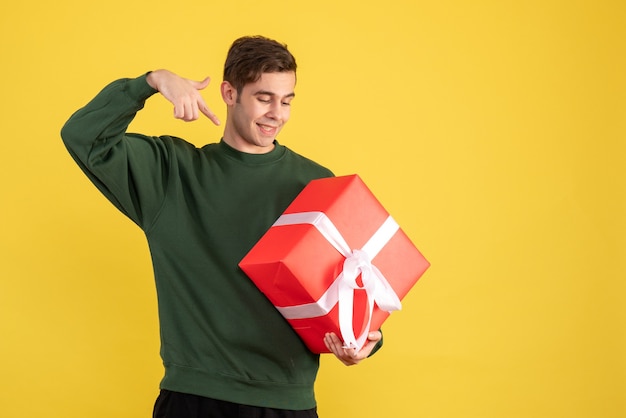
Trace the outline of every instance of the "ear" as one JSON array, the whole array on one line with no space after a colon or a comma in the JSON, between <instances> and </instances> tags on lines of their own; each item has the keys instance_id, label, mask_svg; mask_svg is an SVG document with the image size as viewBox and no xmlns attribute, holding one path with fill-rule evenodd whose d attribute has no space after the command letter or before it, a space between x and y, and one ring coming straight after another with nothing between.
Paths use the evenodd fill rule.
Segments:
<instances>
[{"instance_id":1,"label":"ear","mask_svg":"<svg viewBox=\"0 0 626 418\"><path fill-rule=\"evenodd\" d=\"M229 107L235 104L237 99L237 90L227 81L223 81L221 85L221 94L224 101Z\"/></svg>"}]
</instances>

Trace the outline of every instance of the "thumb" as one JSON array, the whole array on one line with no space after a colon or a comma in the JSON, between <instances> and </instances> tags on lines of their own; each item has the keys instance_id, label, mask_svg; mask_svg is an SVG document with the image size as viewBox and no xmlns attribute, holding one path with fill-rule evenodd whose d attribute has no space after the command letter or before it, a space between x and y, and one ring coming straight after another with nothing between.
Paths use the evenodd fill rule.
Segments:
<instances>
[{"instance_id":1,"label":"thumb","mask_svg":"<svg viewBox=\"0 0 626 418\"><path fill-rule=\"evenodd\" d=\"M373 341L379 341L382 337L382 333L379 331L373 331L368 334L368 340Z\"/></svg>"},{"instance_id":2,"label":"thumb","mask_svg":"<svg viewBox=\"0 0 626 418\"><path fill-rule=\"evenodd\" d=\"M208 86L210 82L210 77L206 77L204 80L200 81L195 81L193 82L194 86L197 90L202 90Z\"/></svg>"}]
</instances>

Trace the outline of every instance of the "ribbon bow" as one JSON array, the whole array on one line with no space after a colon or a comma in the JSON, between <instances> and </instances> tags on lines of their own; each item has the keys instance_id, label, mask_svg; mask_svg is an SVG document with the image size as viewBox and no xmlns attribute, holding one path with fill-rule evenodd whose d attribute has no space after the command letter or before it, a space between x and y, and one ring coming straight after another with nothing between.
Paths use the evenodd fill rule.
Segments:
<instances>
[{"instance_id":1,"label":"ribbon bow","mask_svg":"<svg viewBox=\"0 0 626 418\"><path fill-rule=\"evenodd\" d=\"M375 302L380 309L389 312L401 309L401 303L397 295L382 273L371 261L382 249L393 236L399 228L396 222L389 216L362 248L351 250L344 238L329 218L322 212L313 211L288 214L283 214L272 226L277 226L301 224L312 224L337 251L345 257L342 271L323 295L316 302L299 305L283 307L276 307L286 319L302 319L326 315L335 305L339 303L339 323L344 347L360 349L367 340ZM362 333L358 338L354 335L353 326L353 310L354 292L358 289L362 289L366 292L368 303L367 325ZM358 284L357 280L360 275L362 284Z\"/></svg>"}]
</instances>

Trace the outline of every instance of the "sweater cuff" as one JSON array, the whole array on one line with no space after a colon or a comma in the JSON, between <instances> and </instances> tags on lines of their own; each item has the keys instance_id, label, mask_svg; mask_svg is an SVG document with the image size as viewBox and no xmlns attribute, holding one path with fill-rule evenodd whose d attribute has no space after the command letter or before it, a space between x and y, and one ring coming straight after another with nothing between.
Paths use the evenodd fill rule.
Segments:
<instances>
[{"instance_id":1,"label":"sweater cuff","mask_svg":"<svg viewBox=\"0 0 626 418\"><path fill-rule=\"evenodd\" d=\"M127 80L126 90L129 95L139 101L144 101L150 97L158 92L158 91L150 86L147 81L147 76L150 72L136 78Z\"/></svg>"}]
</instances>

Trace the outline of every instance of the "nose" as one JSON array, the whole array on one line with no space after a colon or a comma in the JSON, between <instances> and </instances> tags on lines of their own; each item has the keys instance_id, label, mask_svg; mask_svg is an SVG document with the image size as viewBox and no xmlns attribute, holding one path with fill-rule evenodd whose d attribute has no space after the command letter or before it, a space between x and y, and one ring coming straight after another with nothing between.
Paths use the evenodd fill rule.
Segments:
<instances>
[{"instance_id":1,"label":"nose","mask_svg":"<svg viewBox=\"0 0 626 418\"><path fill-rule=\"evenodd\" d=\"M273 120L279 121L283 121L283 120L285 116L285 110L283 104L278 100L274 101L273 101L266 115Z\"/></svg>"}]
</instances>

